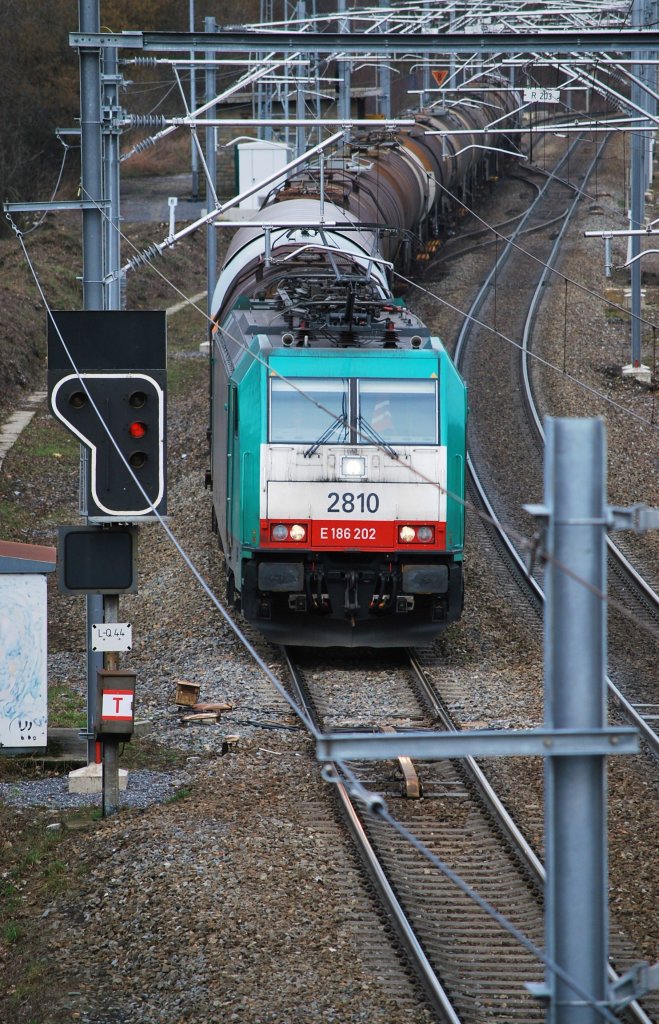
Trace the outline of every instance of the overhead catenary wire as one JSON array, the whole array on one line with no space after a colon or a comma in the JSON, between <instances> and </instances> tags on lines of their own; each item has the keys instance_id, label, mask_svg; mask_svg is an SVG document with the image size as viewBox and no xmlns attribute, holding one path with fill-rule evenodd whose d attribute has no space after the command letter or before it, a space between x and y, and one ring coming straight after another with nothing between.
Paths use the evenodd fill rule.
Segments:
<instances>
[{"instance_id":1,"label":"overhead catenary wire","mask_svg":"<svg viewBox=\"0 0 659 1024\"><path fill-rule=\"evenodd\" d=\"M62 159L57 178L49 202L54 202L61 183L68 154L72 148L77 148L64 141L61 136L58 136L64 150L62 155ZM40 218L23 232L27 235L38 229L44 222L49 211L45 208Z\"/></svg>"},{"instance_id":2,"label":"overhead catenary wire","mask_svg":"<svg viewBox=\"0 0 659 1024\"><path fill-rule=\"evenodd\" d=\"M340 762L338 766L346 779L351 793L364 804L368 812L381 819L394 829L469 898L476 903L518 942L539 959L547 968L558 976L581 998L594 1008L606 1020L615 1024L616 1018L612 1013L579 985L557 964L538 947L519 929L447 865L388 811L384 798L365 789L356 778L347 764ZM235 621L215 595L178 540L164 518L155 511L157 520L201 587L262 671L298 717L314 740L320 740L322 735L304 709L297 704L251 644ZM148 497L123 456L109 428L102 417L78 370L56 322L20 233L16 233L32 275L49 317L55 326L64 350L89 400L121 458L148 502ZM325 780L332 781L331 775L325 772Z\"/></svg>"},{"instance_id":3,"label":"overhead catenary wire","mask_svg":"<svg viewBox=\"0 0 659 1024\"><path fill-rule=\"evenodd\" d=\"M590 392L598 397L603 401L610 403L622 412L635 417L641 422L646 423L650 426L654 426L651 421L644 420L644 419L631 411L626 409L617 403L607 395L598 391L590 386L581 381L577 378L571 376L568 378L578 385L587 388ZM455 201L460 202L463 207L473 213L474 216L483 223L488 230L494 230L481 218L470 210L467 204L453 196L452 197ZM494 332L499 334L503 339L514 345L519 346L514 340L507 337L499 332ZM417 283L401 277L403 275L398 275L401 279L406 280L406 283L410 284L414 287L420 287ZM438 296L426 290L428 294L433 294L436 299L441 302L444 302L441 296ZM546 364L561 373L560 368L552 366L553 364L548 363ZM522 247L517 246L521 252L526 252ZM291 382L287 382L294 388L297 386ZM524 540L520 537L520 543L525 544ZM449 196L451 193L442 186ZM542 263L542 261L537 259L537 257L532 257L537 260L537 262ZM533 358L539 359L540 357L533 355ZM308 396L306 396L311 401L315 401ZM131 264L135 266L135 261ZM450 302L445 304L450 306ZM491 328L487 327L487 329L492 330ZM235 343L237 339L233 339ZM544 361L540 359L541 362Z\"/></svg>"},{"instance_id":4,"label":"overhead catenary wire","mask_svg":"<svg viewBox=\"0 0 659 1024\"><path fill-rule=\"evenodd\" d=\"M454 306L446 300L399 273L395 275L408 284L419 289L427 294L458 312L464 317L498 336L521 350L523 346L476 318ZM467 500L443 487L437 481L433 480L417 470L414 470L415 475L424 482L432 485L458 502L466 509L471 511L484 521L495 525L499 525L486 513L474 506ZM622 605L611 599L609 595L598 591L590 585L587 581L581 580L566 566L554 563L567 575L586 586L602 600L608 603L636 625L638 624L632 614ZM278 373L274 374L320 410L331 416L331 412L292 380ZM34 278L43 300L46 308L51 316L50 308L43 292L28 254L20 231L13 223L11 217L7 215L16 235L19 239ZM508 536L515 540L523 550L531 552L537 547L535 538L528 538L509 527L506 531ZM88 396L98 416L134 481L148 502L148 498L131 468L125 460L109 430L90 396ZM180 547L176 539L165 521L156 512L154 513L205 590L207 586ZM207 314L191 300L171 281L156 267L152 267L160 277L189 304L193 306L204 318L208 320ZM214 327L226 334L231 340L245 351L252 358L265 366L266 362L258 354L249 352L247 346L215 323ZM233 623L231 617L215 597L215 603L227 621ZM535 356L541 363L558 372L562 372L559 368L539 357ZM575 378L569 378L590 390L598 397L607 398ZM659 635L648 623L642 623L643 627L653 636ZM630 412L611 400L612 404L624 412ZM78 372L67 350L74 372ZM132 247L133 243L120 232L124 238ZM368 436L364 441L372 444L372 439ZM87 391L84 381L80 380L83 388ZM653 425L649 422L641 418L641 422ZM237 625L231 627L239 631ZM103 216L107 215L102 210Z\"/></svg>"},{"instance_id":5,"label":"overhead catenary wire","mask_svg":"<svg viewBox=\"0 0 659 1024\"><path fill-rule=\"evenodd\" d=\"M216 209L190 226L171 237L166 238L162 243L154 243L140 252L133 258L128 261L127 265L123 268L124 272L129 269L135 269L140 266L147 263L151 263L154 258L163 254L165 250L189 232L202 224L206 223L215 219L222 210L228 209L237 200L219 205L216 204ZM486 229L496 234L497 229L490 225L473 210L464 200L450 192L441 182L435 183L455 202L460 205L476 219L483 224ZM605 302L612 308L616 308L623 312L626 312L622 306L602 296L590 289L586 286L574 281L575 286L588 294L595 296ZM526 251L516 242L511 243L522 253L528 256L540 264L544 265L542 260ZM565 185L572 188L576 191L581 191L583 195L588 195L588 193L566 180ZM655 326L653 322L641 316L641 323L650 326ZM600 392L602 400L616 404L610 397ZM562 278L564 275L559 271L552 268L551 272ZM326 140L321 144L323 148L328 144L330 140ZM644 420L648 425L653 426L652 421ZM589 122L585 122L584 128L588 128ZM499 235L502 239L506 240L504 235ZM630 414L638 418L636 414L630 412ZM167 134L167 130L160 134L162 135ZM577 378L570 378L574 381L577 382ZM309 157L310 153L305 155ZM156 136L153 141L158 137Z\"/></svg>"},{"instance_id":6,"label":"overhead catenary wire","mask_svg":"<svg viewBox=\"0 0 659 1024\"><path fill-rule=\"evenodd\" d=\"M550 266L539 257L528 251L517 242L508 238L495 226L488 223L471 207L460 198L438 183L439 187L443 189L455 202L459 204L487 230L515 248L522 255L527 257L561 280L566 281L576 289L604 303L608 308L617 309L627 315L629 311L623 306L609 299L575 279L569 277L559 270ZM578 386L586 390L647 426L653 426L651 422L616 402L609 396L599 391L578 378L568 375L569 379ZM429 293L440 302L464 316L468 315L434 293ZM659 326L653 321L641 316L640 321L643 325L653 328ZM414 281L401 278L413 287L424 289ZM503 339L518 347L518 343L504 335L500 335ZM542 358L529 351L528 356L545 363ZM589 196L579 186L569 185L575 190ZM561 370L555 365L548 362L545 365L552 369ZM479 322L479 326L492 330L489 326ZM566 185L571 184L565 180Z\"/></svg>"}]
</instances>

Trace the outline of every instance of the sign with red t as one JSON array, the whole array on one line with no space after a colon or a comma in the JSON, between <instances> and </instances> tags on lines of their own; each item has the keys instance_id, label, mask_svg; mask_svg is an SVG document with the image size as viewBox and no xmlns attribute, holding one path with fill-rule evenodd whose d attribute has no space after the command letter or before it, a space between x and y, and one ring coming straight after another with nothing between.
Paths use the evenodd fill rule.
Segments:
<instances>
[{"instance_id":1,"label":"sign with red t","mask_svg":"<svg viewBox=\"0 0 659 1024\"><path fill-rule=\"evenodd\" d=\"M102 721L132 721L133 713L133 691L129 690L103 690L102 699L102 706L101 717Z\"/></svg>"}]
</instances>

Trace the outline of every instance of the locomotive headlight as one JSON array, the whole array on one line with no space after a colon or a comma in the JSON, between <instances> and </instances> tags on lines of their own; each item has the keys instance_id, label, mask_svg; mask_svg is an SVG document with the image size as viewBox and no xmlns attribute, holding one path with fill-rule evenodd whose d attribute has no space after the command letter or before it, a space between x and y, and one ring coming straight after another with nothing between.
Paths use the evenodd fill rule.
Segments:
<instances>
[{"instance_id":1,"label":"locomotive headlight","mask_svg":"<svg viewBox=\"0 0 659 1024\"><path fill-rule=\"evenodd\" d=\"M409 543L414 541L416 536L416 532L413 527L409 526L400 526L398 533L400 542Z\"/></svg>"},{"instance_id":2,"label":"locomotive headlight","mask_svg":"<svg viewBox=\"0 0 659 1024\"><path fill-rule=\"evenodd\" d=\"M432 541L434 534L433 528L429 526L419 526L416 531L417 539L421 542L428 543Z\"/></svg>"},{"instance_id":3,"label":"locomotive headlight","mask_svg":"<svg viewBox=\"0 0 659 1024\"><path fill-rule=\"evenodd\" d=\"M348 455L341 457L341 476L356 479L362 479L366 478L367 467L366 466L366 456L360 456Z\"/></svg>"},{"instance_id":4,"label":"locomotive headlight","mask_svg":"<svg viewBox=\"0 0 659 1024\"><path fill-rule=\"evenodd\" d=\"M283 524L277 524L271 527L271 536L273 540L280 541L285 541L288 537L288 527Z\"/></svg>"},{"instance_id":5,"label":"locomotive headlight","mask_svg":"<svg viewBox=\"0 0 659 1024\"><path fill-rule=\"evenodd\" d=\"M307 532L305 527L299 524L295 524L290 527L289 533L291 540L296 541L302 541L306 539L306 534Z\"/></svg>"}]
</instances>

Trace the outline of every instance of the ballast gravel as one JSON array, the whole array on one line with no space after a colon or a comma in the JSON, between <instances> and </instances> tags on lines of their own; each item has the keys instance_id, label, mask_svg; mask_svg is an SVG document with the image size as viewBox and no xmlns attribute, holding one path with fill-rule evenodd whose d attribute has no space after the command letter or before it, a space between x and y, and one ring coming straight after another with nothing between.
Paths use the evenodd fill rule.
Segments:
<instances>
[{"instance_id":1,"label":"ballast gravel","mask_svg":"<svg viewBox=\"0 0 659 1024\"><path fill-rule=\"evenodd\" d=\"M313 747L292 711L226 623L158 526L140 530L140 594L121 599L121 614L133 623L135 643L127 663L138 673L137 715L152 722L152 736L183 761L181 769L131 772L119 815L100 821L74 815L87 798L71 798L61 777L1 785L0 799L13 810L12 833L0 838L5 847L36 824L50 832L52 872L66 876L65 888L39 881L28 863L17 864L10 880L17 898L10 917L31 941L0 942L0 1018L19 1024L134 1024L182 1024L188 1022L263 1024L422 1024L433 1019L401 967L385 925L369 902L362 877L342 838L331 788L321 778ZM465 727L534 727L542 719L542 660L536 627L515 611L512 596L497 594L475 530L469 536L465 619L432 648L440 674L448 678ZM207 461L205 360L189 351L181 359L188 383L170 394L170 524L176 536L213 591L223 598L223 564L210 525L210 501L202 483ZM642 810L657 791L657 777L640 784L640 769L627 785L626 816L610 834L613 898L637 953L657 959L656 864L638 863L639 837L653 822ZM60 595L50 580L50 680L84 692L84 601ZM3 468L8 489L35 503L35 522L43 522L43 509L77 506L77 468L25 466L8 457ZM233 703L217 724L181 726L173 698L179 678L200 684L200 701ZM616 328L615 352L599 350L608 325L596 305L588 303L579 329L581 368L615 363L622 344ZM542 770L530 762L522 766L491 765L515 812L537 803ZM441 280L424 282L460 308L465 307L470 265L478 271L480 258L449 263ZM491 222L503 222L514 195L529 194L524 182L503 179L488 199L485 217ZM657 493L643 486L636 468L628 476L614 468L616 502L629 504ZM275 677L285 678L279 651L246 627L247 636ZM441 336L452 336L454 317L426 296L420 306ZM585 264L582 246L568 252L562 268L579 277ZM621 173L620 155L599 184L613 193ZM584 414L579 394L562 399L561 414ZM35 528L34 542L53 543L53 524ZM622 418L611 459L617 467L626 424ZM656 458L656 435L648 431L644 459ZM559 308L547 330L561 347ZM643 547L645 561L656 559L656 547ZM645 411L653 396L638 389ZM364 718L368 718L369 694L364 694ZM176 346L169 360L177 368Z\"/></svg>"},{"instance_id":2,"label":"ballast gravel","mask_svg":"<svg viewBox=\"0 0 659 1024\"><path fill-rule=\"evenodd\" d=\"M14 807L42 807L60 810L76 809L88 806L98 806L99 798L97 793L81 793L69 792L69 785L67 776L56 776L27 782L17 783L0 783L0 798L7 804ZM180 788L185 786L192 779L186 772L172 773L137 770L130 772L130 785L119 793L119 808L145 808L155 803L162 803L172 798Z\"/></svg>"}]
</instances>

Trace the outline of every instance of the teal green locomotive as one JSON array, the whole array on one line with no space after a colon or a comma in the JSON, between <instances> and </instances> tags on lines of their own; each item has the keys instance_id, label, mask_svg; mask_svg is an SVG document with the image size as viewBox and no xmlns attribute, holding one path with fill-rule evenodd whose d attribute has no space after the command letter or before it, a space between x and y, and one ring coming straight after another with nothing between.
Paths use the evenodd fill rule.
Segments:
<instances>
[{"instance_id":1,"label":"teal green locomotive","mask_svg":"<svg viewBox=\"0 0 659 1024\"><path fill-rule=\"evenodd\" d=\"M452 147L413 130L375 154L361 153L359 167L327 169L320 189L313 169L289 180L233 238L214 294L211 357L211 471L213 521L226 562L228 601L264 634L276 642L301 645L380 646L423 645L460 617L463 606L464 509L467 390L442 343L391 289L392 269L411 237L420 237L448 191L465 195L484 171L482 153L469 165L445 159ZM491 116L492 94L486 116L477 105L464 108L459 127ZM506 110L515 101L502 92L501 105Z\"/></svg>"},{"instance_id":2,"label":"teal green locomotive","mask_svg":"<svg viewBox=\"0 0 659 1024\"><path fill-rule=\"evenodd\" d=\"M215 404L221 425L215 438L213 472L214 513L227 565L229 599L264 633L280 643L385 646L426 642L461 613L463 585L465 430L466 402L464 385L439 340L431 337L401 306L385 314L398 343L393 349L377 338L366 349L278 346L271 344L267 301L243 300L227 319L226 333L217 339ZM244 348L230 342L246 321L255 329Z\"/></svg>"},{"instance_id":3,"label":"teal green locomotive","mask_svg":"<svg viewBox=\"0 0 659 1024\"><path fill-rule=\"evenodd\" d=\"M391 297L383 265L370 262L369 252L327 255L337 240L329 228L296 260L295 251L316 237L314 229L286 227L271 240L275 269L287 272L253 294L232 294L213 335L212 440L212 484L214 520L226 561L229 600L266 635L279 643L392 646L425 643L462 613L463 577L466 388L443 346L402 302ZM277 204L277 213L291 223L309 216L298 201ZM351 249L364 240L357 230L349 235ZM322 258L309 264L308 255L317 252ZM346 298L346 278L353 278Z\"/></svg>"}]
</instances>

